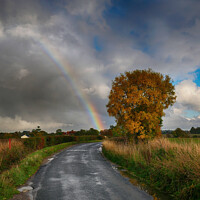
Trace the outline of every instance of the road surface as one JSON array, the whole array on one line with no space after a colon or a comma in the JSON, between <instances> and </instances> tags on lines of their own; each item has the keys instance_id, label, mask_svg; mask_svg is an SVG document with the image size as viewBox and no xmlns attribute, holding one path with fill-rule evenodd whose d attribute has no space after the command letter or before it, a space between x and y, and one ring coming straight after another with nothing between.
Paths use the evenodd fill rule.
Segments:
<instances>
[{"instance_id":1,"label":"road surface","mask_svg":"<svg viewBox=\"0 0 200 200\"><path fill-rule=\"evenodd\" d=\"M47 163L41 167L34 177L31 186L34 188L31 192L32 199L37 200L146 200L154 198L131 184L128 179L123 177L117 170L113 165L102 156L100 151L101 147L101 143L88 143L86 144L82 144L76 145L63 151L55 156Z\"/></svg>"}]
</instances>

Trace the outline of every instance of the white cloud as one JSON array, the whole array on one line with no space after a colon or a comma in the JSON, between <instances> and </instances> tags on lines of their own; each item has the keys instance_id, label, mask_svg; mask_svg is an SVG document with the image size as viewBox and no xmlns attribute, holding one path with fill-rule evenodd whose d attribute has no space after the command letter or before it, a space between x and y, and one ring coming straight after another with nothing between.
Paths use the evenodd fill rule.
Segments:
<instances>
[{"instance_id":1,"label":"white cloud","mask_svg":"<svg viewBox=\"0 0 200 200\"><path fill-rule=\"evenodd\" d=\"M171 130L178 128L184 129L186 130L190 130L192 126L193 127L199 127L200 121L200 119L198 117L194 118L186 118L180 115L172 115L174 114L171 115L167 117L163 118L163 127L161 128L166 129L173 129Z\"/></svg>"},{"instance_id":2,"label":"white cloud","mask_svg":"<svg viewBox=\"0 0 200 200\"><path fill-rule=\"evenodd\" d=\"M175 115L179 115L183 114L183 109L175 107L173 108L173 112Z\"/></svg>"},{"instance_id":3,"label":"white cloud","mask_svg":"<svg viewBox=\"0 0 200 200\"><path fill-rule=\"evenodd\" d=\"M110 88L105 84L100 84L102 85L95 86L96 93L100 96L98 97L101 97L103 99L107 99L110 91Z\"/></svg>"},{"instance_id":4,"label":"white cloud","mask_svg":"<svg viewBox=\"0 0 200 200\"><path fill-rule=\"evenodd\" d=\"M15 116L15 118L4 117L0 117L0 132L4 132L8 131L12 132L17 131L30 130L34 129L39 125L42 129L43 130L50 130L55 129L62 127L70 127L74 125L72 124L66 124L62 123L52 122L51 121L47 123L45 122L40 121L36 122L31 122L24 120L19 116Z\"/></svg>"},{"instance_id":5,"label":"white cloud","mask_svg":"<svg viewBox=\"0 0 200 200\"><path fill-rule=\"evenodd\" d=\"M112 71L112 73L122 73L126 71L130 71L136 69L146 69L152 67L152 68L156 68L157 64L158 63L149 56L150 55L145 54L139 50L133 49L127 44L126 44L123 46L122 44L120 48L116 48L111 51L110 52L107 56L109 56L109 64L107 65L108 69Z\"/></svg>"},{"instance_id":6,"label":"white cloud","mask_svg":"<svg viewBox=\"0 0 200 200\"><path fill-rule=\"evenodd\" d=\"M24 24L26 25L19 25L14 27L7 30L6 33L12 36L25 38L29 37L28 38L32 37L30 38L38 38L39 36L39 35L36 30L37 28L37 26L29 24Z\"/></svg>"},{"instance_id":7,"label":"white cloud","mask_svg":"<svg viewBox=\"0 0 200 200\"><path fill-rule=\"evenodd\" d=\"M110 91L110 88L105 84L100 83L102 84L98 85L94 85L93 87L88 88L84 88L83 90L86 94L91 95L98 95L98 97L100 97L102 99L107 99Z\"/></svg>"},{"instance_id":8,"label":"white cloud","mask_svg":"<svg viewBox=\"0 0 200 200\"><path fill-rule=\"evenodd\" d=\"M191 80L185 80L181 82L176 86L177 103L181 104L187 108L188 109L190 109L200 111L200 87L199 87Z\"/></svg>"},{"instance_id":9,"label":"white cloud","mask_svg":"<svg viewBox=\"0 0 200 200\"><path fill-rule=\"evenodd\" d=\"M184 80L177 85L175 90L177 96L177 100L173 107L171 107L167 110L166 111L166 115L163 119L163 129L175 129L178 127L189 130L192 126L196 127L199 126L200 122L200 116L195 116L197 112L200 112L200 87L199 87L191 80ZM189 110L195 113L194 116L188 117L184 114Z\"/></svg>"}]
</instances>

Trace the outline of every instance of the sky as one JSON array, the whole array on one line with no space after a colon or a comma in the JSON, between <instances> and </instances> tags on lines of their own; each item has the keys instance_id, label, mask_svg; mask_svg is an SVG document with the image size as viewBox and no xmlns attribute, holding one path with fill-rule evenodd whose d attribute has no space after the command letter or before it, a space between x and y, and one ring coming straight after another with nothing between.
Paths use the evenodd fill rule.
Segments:
<instances>
[{"instance_id":1,"label":"sky","mask_svg":"<svg viewBox=\"0 0 200 200\"><path fill-rule=\"evenodd\" d=\"M177 100L175 104L166 110L162 129L174 129L178 127L185 129L200 126L200 12L200 0L184 0L178 1L166 0L85 0L0 0L0 132L31 130L40 125L41 129L50 132L60 128L64 131L94 128L99 129L108 128L116 123L114 118L108 116L106 108L108 97L114 78L127 71L150 68L155 71L171 77L175 86Z\"/></svg>"}]
</instances>

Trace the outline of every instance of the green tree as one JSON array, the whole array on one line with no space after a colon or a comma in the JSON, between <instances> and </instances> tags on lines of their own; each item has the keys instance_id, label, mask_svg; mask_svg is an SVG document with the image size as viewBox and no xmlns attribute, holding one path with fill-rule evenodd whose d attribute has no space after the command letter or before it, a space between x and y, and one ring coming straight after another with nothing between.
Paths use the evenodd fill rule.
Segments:
<instances>
[{"instance_id":1,"label":"green tree","mask_svg":"<svg viewBox=\"0 0 200 200\"><path fill-rule=\"evenodd\" d=\"M99 131L93 128L91 128L87 131L88 133L88 135L99 135Z\"/></svg>"},{"instance_id":2,"label":"green tree","mask_svg":"<svg viewBox=\"0 0 200 200\"><path fill-rule=\"evenodd\" d=\"M57 129L56 132L57 135L62 135L62 130L61 129Z\"/></svg>"},{"instance_id":3,"label":"green tree","mask_svg":"<svg viewBox=\"0 0 200 200\"><path fill-rule=\"evenodd\" d=\"M179 128L175 129L177 130L172 131L172 133L173 137L177 138L180 137L184 137L182 138L189 137L189 134L181 129Z\"/></svg>"},{"instance_id":4,"label":"green tree","mask_svg":"<svg viewBox=\"0 0 200 200\"><path fill-rule=\"evenodd\" d=\"M80 130L75 133L76 136L86 135L86 133L87 131L83 129Z\"/></svg>"},{"instance_id":5,"label":"green tree","mask_svg":"<svg viewBox=\"0 0 200 200\"><path fill-rule=\"evenodd\" d=\"M75 134L76 136L89 135L99 135L99 131L95 129L91 128L89 130L85 130L81 129L81 130L76 132Z\"/></svg>"},{"instance_id":6,"label":"green tree","mask_svg":"<svg viewBox=\"0 0 200 200\"><path fill-rule=\"evenodd\" d=\"M196 130L193 126L190 130L191 135L192 134L195 134L196 132Z\"/></svg>"},{"instance_id":7,"label":"green tree","mask_svg":"<svg viewBox=\"0 0 200 200\"><path fill-rule=\"evenodd\" d=\"M107 110L110 116L114 116L116 118L117 126L122 127L129 133L137 138L142 139L149 138L153 137L157 135L161 135L162 117L164 114L163 110L174 104L176 99L174 88L168 75L164 76L160 73L154 72L150 69L148 70L137 70L130 72L126 72L115 78L112 84L112 88L110 92L109 99L107 106Z\"/></svg>"}]
</instances>

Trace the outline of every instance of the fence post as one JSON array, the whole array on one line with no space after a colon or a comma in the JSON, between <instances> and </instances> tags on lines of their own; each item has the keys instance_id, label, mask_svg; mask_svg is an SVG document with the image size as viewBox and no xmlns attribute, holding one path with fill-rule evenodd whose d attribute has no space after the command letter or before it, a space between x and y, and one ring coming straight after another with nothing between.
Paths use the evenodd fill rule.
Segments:
<instances>
[{"instance_id":1,"label":"fence post","mask_svg":"<svg viewBox=\"0 0 200 200\"><path fill-rule=\"evenodd\" d=\"M9 148L11 151L11 138L9 138Z\"/></svg>"}]
</instances>

